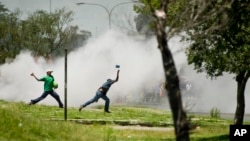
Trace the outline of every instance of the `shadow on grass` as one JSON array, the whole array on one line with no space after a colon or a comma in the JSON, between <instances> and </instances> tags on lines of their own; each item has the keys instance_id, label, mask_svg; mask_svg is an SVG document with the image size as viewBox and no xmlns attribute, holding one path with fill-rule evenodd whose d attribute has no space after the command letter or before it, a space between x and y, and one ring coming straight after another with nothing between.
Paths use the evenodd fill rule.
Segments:
<instances>
[{"instance_id":1,"label":"shadow on grass","mask_svg":"<svg viewBox=\"0 0 250 141\"><path fill-rule=\"evenodd\" d=\"M196 137L192 138L193 140L198 141L228 141L229 139L229 135L227 134L223 135L221 135L209 137Z\"/></svg>"},{"instance_id":2,"label":"shadow on grass","mask_svg":"<svg viewBox=\"0 0 250 141\"><path fill-rule=\"evenodd\" d=\"M189 139L192 141L229 141L229 135L225 134L226 135L221 135L209 137L193 137ZM173 138L168 138L166 139L162 139L159 141L173 141Z\"/></svg>"}]
</instances>

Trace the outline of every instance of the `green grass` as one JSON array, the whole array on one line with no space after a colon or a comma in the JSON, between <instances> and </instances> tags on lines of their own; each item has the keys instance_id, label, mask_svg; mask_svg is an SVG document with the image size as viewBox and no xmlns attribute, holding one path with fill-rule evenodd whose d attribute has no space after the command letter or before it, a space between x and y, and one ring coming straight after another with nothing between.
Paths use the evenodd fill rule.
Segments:
<instances>
[{"instance_id":1,"label":"green grass","mask_svg":"<svg viewBox=\"0 0 250 141\"><path fill-rule=\"evenodd\" d=\"M171 141L175 139L172 122L172 117L170 112L152 108L142 107L111 106L111 110L114 113L108 114L103 113L103 106L99 106L95 108L86 108L80 113L77 108L68 108L68 112L67 121L64 120L64 109L61 109L55 106L37 105L28 106L28 105L22 102L8 102L0 100L0 141L76 141L160 141L158 140ZM197 126L197 128L190 131L190 137L192 141L217 141L228 141L229 127L231 121L203 116L191 115L187 115L191 118L191 123ZM118 124L124 124L140 125L145 125L153 127L163 127L170 130L140 130L131 128L127 129L120 129L114 128ZM89 123L87 124L78 124L80 123Z\"/></svg>"}]
</instances>

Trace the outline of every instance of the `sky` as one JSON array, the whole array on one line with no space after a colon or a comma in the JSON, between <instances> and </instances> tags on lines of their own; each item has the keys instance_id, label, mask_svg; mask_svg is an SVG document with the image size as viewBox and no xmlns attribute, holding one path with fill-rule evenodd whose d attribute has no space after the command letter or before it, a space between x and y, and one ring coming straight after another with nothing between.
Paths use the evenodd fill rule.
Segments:
<instances>
[{"instance_id":1,"label":"sky","mask_svg":"<svg viewBox=\"0 0 250 141\"><path fill-rule=\"evenodd\" d=\"M71 10L75 13L73 24L79 25L83 29L93 32L93 36L84 47L68 54L68 81L67 85L68 99L68 107L77 107L93 97L98 87L109 78L115 79L117 70L114 66L118 64L121 66L120 70L120 78L118 82L112 86L108 94L111 100L111 104L117 102L117 98L123 98L129 95L130 100L139 98L144 87L149 87L154 85L160 81L163 81L164 75L162 64L161 55L157 47L156 37L145 40L142 36L129 36L115 27L120 23L124 23L129 16L132 20L135 14L132 10L132 5L128 4L120 5L115 8L112 14L112 28L109 29L108 15L103 8L91 5L86 5L76 6L76 2L84 2L101 4L110 9L118 3L126 1L124 0L51 0L51 5L49 0L38 1L32 0L0 0L5 6L11 10L18 8L28 14L38 9L42 9L50 11L50 5L52 11L55 9L65 7ZM49 64L40 57L37 62L31 57L31 53L26 51L21 53L11 64L5 64L0 66L0 99L4 99L10 101L22 101L27 103L32 99L37 98L42 93L43 83L37 81L29 75L33 72L39 77L44 77L46 68L50 68L54 70L53 74L60 87L56 90L64 102L64 58L57 58L54 62ZM214 80L208 79L204 73L198 74L194 71L192 66L187 65L184 49L189 43L180 42L180 37L175 37L169 41L169 45L174 57L175 62L178 72L184 68L184 75L188 77L193 83L193 87L198 98L195 102L195 107L191 110L199 112L208 112L213 108L217 108L226 113L234 113L236 108L236 91L237 85L233 75L227 74ZM246 97L246 113L250 113L250 85L247 83L245 95ZM49 96L38 104L57 105L56 100ZM98 103L94 103L93 106L105 103L101 99Z\"/></svg>"}]
</instances>

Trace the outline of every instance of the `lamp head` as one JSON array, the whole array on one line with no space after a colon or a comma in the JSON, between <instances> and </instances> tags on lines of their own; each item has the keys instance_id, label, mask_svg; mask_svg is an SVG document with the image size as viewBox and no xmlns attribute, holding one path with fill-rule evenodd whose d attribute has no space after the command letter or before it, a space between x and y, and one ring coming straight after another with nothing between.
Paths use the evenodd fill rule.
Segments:
<instances>
[{"instance_id":1,"label":"lamp head","mask_svg":"<svg viewBox=\"0 0 250 141\"><path fill-rule=\"evenodd\" d=\"M81 5L86 4L82 2L80 3L76 3L76 5Z\"/></svg>"}]
</instances>

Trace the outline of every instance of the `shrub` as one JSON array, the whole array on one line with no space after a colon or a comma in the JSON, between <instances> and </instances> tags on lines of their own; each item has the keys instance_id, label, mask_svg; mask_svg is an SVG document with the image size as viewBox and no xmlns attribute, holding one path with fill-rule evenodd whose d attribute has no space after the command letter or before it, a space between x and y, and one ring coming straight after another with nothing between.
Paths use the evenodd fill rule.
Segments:
<instances>
[{"instance_id":1,"label":"shrub","mask_svg":"<svg viewBox=\"0 0 250 141\"><path fill-rule=\"evenodd\" d=\"M210 117L215 118L220 118L221 114L220 110L216 108L212 108L210 111Z\"/></svg>"}]
</instances>

